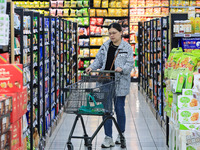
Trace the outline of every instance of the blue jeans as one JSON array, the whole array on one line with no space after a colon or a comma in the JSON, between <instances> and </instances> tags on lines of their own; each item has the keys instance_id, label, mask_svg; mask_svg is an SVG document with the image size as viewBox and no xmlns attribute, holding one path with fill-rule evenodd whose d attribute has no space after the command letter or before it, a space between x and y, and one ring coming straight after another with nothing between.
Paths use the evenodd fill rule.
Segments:
<instances>
[{"instance_id":1,"label":"blue jeans","mask_svg":"<svg viewBox=\"0 0 200 150\"><path fill-rule=\"evenodd\" d=\"M125 132L125 127L126 121L125 110L124 106L125 108L125 100L126 96L118 96L114 98L114 106L116 114L117 120L117 122L119 126L120 130L122 133ZM110 119L106 121L104 125L104 129L106 137L107 136L112 137L112 120ZM104 116L103 119L105 118Z\"/></svg>"}]
</instances>

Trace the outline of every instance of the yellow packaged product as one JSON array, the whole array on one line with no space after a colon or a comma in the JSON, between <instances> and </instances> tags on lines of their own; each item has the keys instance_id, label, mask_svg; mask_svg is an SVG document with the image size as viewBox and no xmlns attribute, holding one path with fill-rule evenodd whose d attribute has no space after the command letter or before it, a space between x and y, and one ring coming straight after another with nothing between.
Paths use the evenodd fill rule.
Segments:
<instances>
[{"instance_id":1,"label":"yellow packaged product","mask_svg":"<svg viewBox=\"0 0 200 150\"><path fill-rule=\"evenodd\" d=\"M122 8L128 8L129 2L128 0L122 0Z\"/></svg>"},{"instance_id":2,"label":"yellow packaged product","mask_svg":"<svg viewBox=\"0 0 200 150\"><path fill-rule=\"evenodd\" d=\"M39 2L37 1L34 2L35 7L39 8L40 6Z\"/></svg>"},{"instance_id":3,"label":"yellow packaged product","mask_svg":"<svg viewBox=\"0 0 200 150\"><path fill-rule=\"evenodd\" d=\"M96 41L96 45L100 46L104 43L101 42L103 42L101 37L99 38L97 38Z\"/></svg>"},{"instance_id":4,"label":"yellow packaged product","mask_svg":"<svg viewBox=\"0 0 200 150\"><path fill-rule=\"evenodd\" d=\"M112 16L110 17L115 16L115 12L116 14L115 9L110 9L109 7L108 12L109 16Z\"/></svg>"},{"instance_id":5,"label":"yellow packaged product","mask_svg":"<svg viewBox=\"0 0 200 150\"><path fill-rule=\"evenodd\" d=\"M155 6L160 6L161 4L160 0L155 0L153 1L154 5Z\"/></svg>"},{"instance_id":6,"label":"yellow packaged product","mask_svg":"<svg viewBox=\"0 0 200 150\"><path fill-rule=\"evenodd\" d=\"M122 2L121 1L117 1L116 4L116 8L121 8L122 6Z\"/></svg>"},{"instance_id":7,"label":"yellow packaged product","mask_svg":"<svg viewBox=\"0 0 200 150\"><path fill-rule=\"evenodd\" d=\"M97 10L93 9L90 9L90 16L93 17L96 15L95 12Z\"/></svg>"},{"instance_id":8,"label":"yellow packaged product","mask_svg":"<svg viewBox=\"0 0 200 150\"><path fill-rule=\"evenodd\" d=\"M109 6L111 8L115 8L116 6L116 1L112 1L114 0L110 1Z\"/></svg>"},{"instance_id":9,"label":"yellow packaged product","mask_svg":"<svg viewBox=\"0 0 200 150\"><path fill-rule=\"evenodd\" d=\"M97 38L90 38L90 45L95 46L97 43Z\"/></svg>"},{"instance_id":10,"label":"yellow packaged product","mask_svg":"<svg viewBox=\"0 0 200 150\"><path fill-rule=\"evenodd\" d=\"M83 7L83 1L79 1L81 0L77 1L77 7Z\"/></svg>"},{"instance_id":11,"label":"yellow packaged product","mask_svg":"<svg viewBox=\"0 0 200 150\"><path fill-rule=\"evenodd\" d=\"M71 5L71 1L64 1L64 7L70 7Z\"/></svg>"},{"instance_id":12,"label":"yellow packaged product","mask_svg":"<svg viewBox=\"0 0 200 150\"><path fill-rule=\"evenodd\" d=\"M63 16L69 16L69 9L63 9Z\"/></svg>"},{"instance_id":13,"label":"yellow packaged product","mask_svg":"<svg viewBox=\"0 0 200 150\"><path fill-rule=\"evenodd\" d=\"M103 9L102 12L103 10L103 16L105 16L106 18L107 14L107 9Z\"/></svg>"},{"instance_id":14,"label":"yellow packaged product","mask_svg":"<svg viewBox=\"0 0 200 150\"><path fill-rule=\"evenodd\" d=\"M196 0L190 0L190 6L196 6Z\"/></svg>"},{"instance_id":15,"label":"yellow packaged product","mask_svg":"<svg viewBox=\"0 0 200 150\"><path fill-rule=\"evenodd\" d=\"M71 10L70 16L76 16L76 9L70 9L70 12Z\"/></svg>"},{"instance_id":16,"label":"yellow packaged product","mask_svg":"<svg viewBox=\"0 0 200 150\"><path fill-rule=\"evenodd\" d=\"M48 8L49 6L49 2L45 2L44 4L45 8Z\"/></svg>"},{"instance_id":17,"label":"yellow packaged product","mask_svg":"<svg viewBox=\"0 0 200 150\"><path fill-rule=\"evenodd\" d=\"M77 1L71 1L71 7L76 8L77 6Z\"/></svg>"},{"instance_id":18,"label":"yellow packaged product","mask_svg":"<svg viewBox=\"0 0 200 150\"><path fill-rule=\"evenodd\" d=\"M104 26L108 26L112 23L114 22L110 19L105 19L103 25Z\"/></svg>"},{"instance_id":19,"label":"yellow packaged product","mask_svg":"<svg viewBox=\"0 0 200 150\"><path fill-rule=\"evenodd\" d=\"M98 16L103 16L103 10L101 9L97 9L96 12L97 16L100 17Z\"/></svg>"},{"instance_id":20,"label":"yellow packaged product","mask_svg":"<svg viewBox=\"0 0 200 150\"><path fill-rule=\"evenodd\" d=\"M172 6L176 6L176 4L175 0L170 0L170 5Z\"/></svg>"},{"instance_id":21,"label":"yellow packaged product","mask_svg":"<svg viewBox=\"0 0 200 150\"><path fill-rule=\"evenodd\" d=\"M43 8L44 8L44 2L41 2L40 0L40 7Z\"/></svg>"},{"instance_id":22,"label":"yellow packaged product","mask_svg":"<svg viewBox=\"0 0 200 150\"><path fill-rule=\"evenodd\" d=\"M30 4L29 2L30 8L34 8L35 6L34 7L34 2L30 2ZM27 2L26 3L27 5ZM24 4L25 4L25 3L24 2Z\"/></svg>"},{"instance_id":23,"label":"yellow packaged product","mask_svg":"<svg viewBox=\"0 0 200 150\"><path fill-rule=\"evenodd\" d=\"M44 16L49 16L49 11L44 11Z\"/></svg>"},{"instance_id":24,"label":"yellow packaged product","mask_svg":"<svg viewBox=\"0 0 200 150\"><path fill-rule=\"evenodd\" d=\"M103 0L102 3L102 8L108 8L108 0Z\"/></svg>"},{"instance_id":25,"label":"yellow packaged product","mask_svg":"<svg viewBox=\"0 0 200 150\"><path fill-rule=\"evenodd\" d=\"M121 17L122 15L122 9L114 9L115 11L115 16L117 16Z\"/></svg>"},{"instance_id":26,"label":"yellow packaged product","mask_svg":"<svg viewBox=\"0 0 200 150\"><path fill-rule=\"evenodd\" d=\"M23 5L21 5L25 8L33 8L29 6L29 2L23 2Z\"/></svg>"},{"instance_id":27,"label":"yellow packaged product","mask_svg":"<svg viewBox=\"0 0 200 150\"><path fill-rule=\"evenodd\" d=\"M100 7L101 5L101 0L93 0L93 7Z\"/></svg>"},{"instance_id":28,"label":"yellow packaged product","mask_svg":"<svg viewBox=\"0 0 200 150\"><path fill-rule=\"evenodd\" d=\"M122 9L122 16L128 16L128 9Z\"/></svg>"},{"instance_id":29,"label":"yellow packaged product","mask_svg":"<svg viewBox=\"0 0 200 150\"><path fill-rule=\"evenodd\" d=\"M196 5L199 6L200 6L200 0L196 0Z\"/></svg>"}]
</instances>

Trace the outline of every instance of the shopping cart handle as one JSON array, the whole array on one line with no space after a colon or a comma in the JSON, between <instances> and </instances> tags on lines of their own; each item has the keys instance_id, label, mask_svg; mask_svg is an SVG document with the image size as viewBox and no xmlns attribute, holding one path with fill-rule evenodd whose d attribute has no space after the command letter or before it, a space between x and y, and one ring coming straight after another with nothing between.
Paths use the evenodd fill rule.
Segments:
<instances>
[{"instance_id":1,"label":"shopping cart handle","mask_svg":"<svg viewBox=\"0 0 200 150\"><path fill-rule=\"evenodd\" d=\"M121 72L117 72L113 70L93 70L90 72L103 73L123 73ZM86 73L86 71L82 72L85 73Z\"/></svg>"}]
</instances>

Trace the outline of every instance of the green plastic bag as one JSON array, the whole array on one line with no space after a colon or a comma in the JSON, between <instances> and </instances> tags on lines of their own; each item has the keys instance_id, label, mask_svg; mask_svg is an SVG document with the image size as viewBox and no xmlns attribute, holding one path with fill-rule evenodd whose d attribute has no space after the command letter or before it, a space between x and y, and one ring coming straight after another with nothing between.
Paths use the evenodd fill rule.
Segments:
<instances>
[{"instance_id":1,"label":"green plastic bag","mask_svg":"<svg viewBox=\"0 0 200 150\"><path fill-rule=\"evenodd\" d=\"M92 114L99 115L103 115L105 111L104 112L104 108L103 104L98 104L97 106L97 104L94 97L90 94L88 94L87 97L87 106L81 106L78 111L79 114ZM90 106L90 102L89 102L91 98L92 102L93 100L94 106Z\"/></svg>"}]
</instances>

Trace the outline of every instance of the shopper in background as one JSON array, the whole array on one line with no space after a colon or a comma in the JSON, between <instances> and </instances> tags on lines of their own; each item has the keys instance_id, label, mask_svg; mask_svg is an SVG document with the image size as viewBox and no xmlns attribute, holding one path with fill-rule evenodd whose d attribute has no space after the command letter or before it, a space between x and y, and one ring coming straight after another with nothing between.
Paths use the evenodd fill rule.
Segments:
<instances>
[{"instance_id":1,"label":"shopper in background","mask_svg":"<svg viewBox=\"0 0 200 150\"><path fill-rule=\"evenodd\" d=\"M134 60L133 59L133 51L131 45L126 42L122 39L122 27L117 23L112 23L108 28L110 39L104 43L103 44L100 48L93 63L86 69L86 73L88 73L94 70L100 69L101 70L110 70L113 61L115 57L116 56L117 56L115 60L114 65L111 70L113 70L118 73L114 73L115 80L119 79L118 83L115 94L114 102L116 115L117 117L117 121L120 129L124 136L126 120L125 111L124 106L125 108L125 101L126 95L128 95L129 94L131 78L130 79L130 74L133 67ZM103 148L106 148L115 146L115 143L120 145L120 138L119 134L116 141L114 144L112 137L112 120L107 120L104 126L105 134L106 135L104 141L102 145Z\"/></svg>"}]
</instances>

